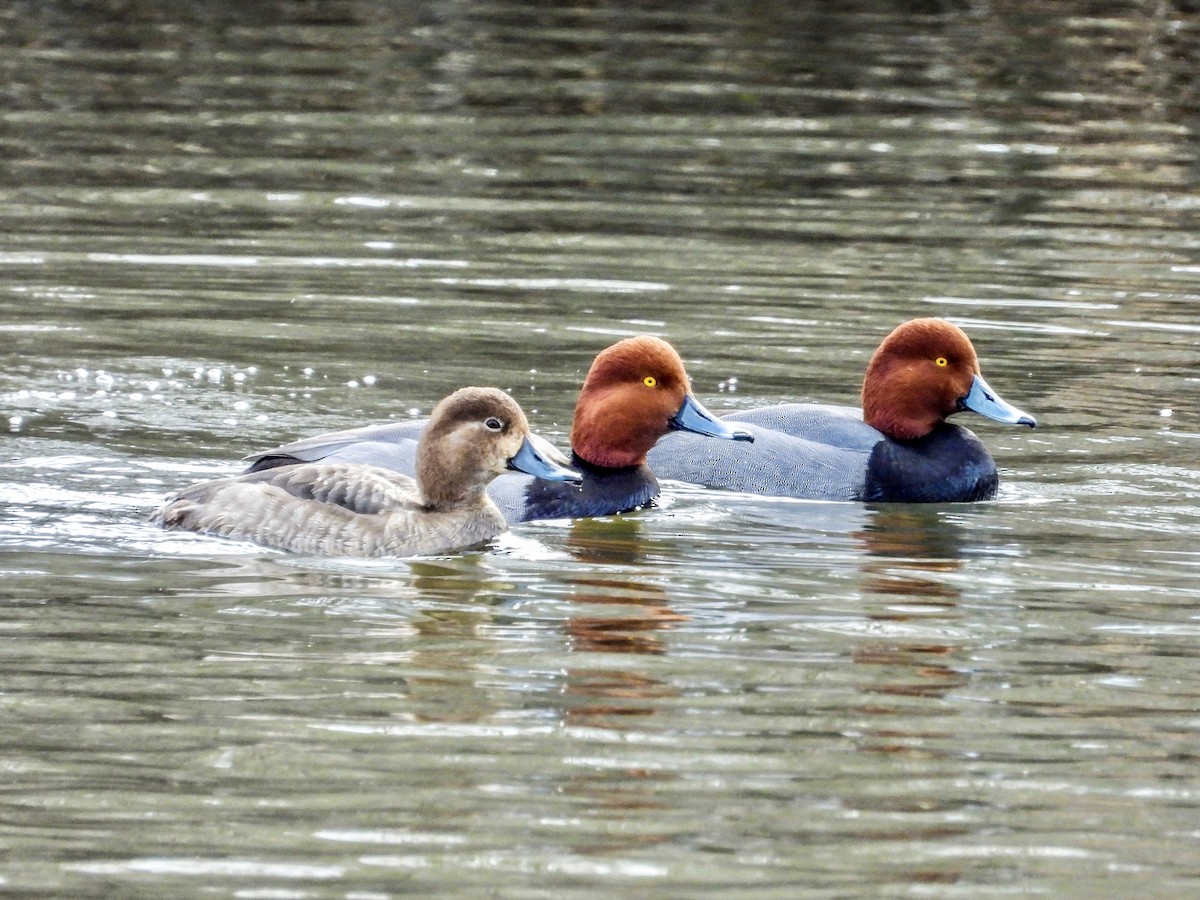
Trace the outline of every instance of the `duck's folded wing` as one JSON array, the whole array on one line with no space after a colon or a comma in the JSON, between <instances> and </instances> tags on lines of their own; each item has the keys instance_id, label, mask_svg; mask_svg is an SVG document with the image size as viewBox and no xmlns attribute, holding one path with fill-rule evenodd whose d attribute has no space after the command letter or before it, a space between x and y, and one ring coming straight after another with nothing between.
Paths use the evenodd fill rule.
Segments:
<instances>
[{"instance_id":1,"label":"duck's folded wing","mask_svg":"<svg viewBox=\"0 0 1200 900\"><path fill-rule=\"evenodd\" d=\"M417 441L425 425L425 420L413 420L397 423L381 423L311 436L245 457L251 463L247 471L254 472L299 462L333 462L360 463L378 466L407 474L414 472Z\"/></svg>"},{"instance_id":2,"label":"duck's folded wing","mask_svg":"<svg viewBox=\"0 0 1200 900\"><path fill-rule=\"evenodd\" d=\"M339 506L357 514L378 514L404 508L415 508L419 503L419 495L414 480L407 476L377 466L355 464L319 463L294 465L238 476L247 483L260 483L281 488L295 498Z\"/></svg>"}]
</instances>

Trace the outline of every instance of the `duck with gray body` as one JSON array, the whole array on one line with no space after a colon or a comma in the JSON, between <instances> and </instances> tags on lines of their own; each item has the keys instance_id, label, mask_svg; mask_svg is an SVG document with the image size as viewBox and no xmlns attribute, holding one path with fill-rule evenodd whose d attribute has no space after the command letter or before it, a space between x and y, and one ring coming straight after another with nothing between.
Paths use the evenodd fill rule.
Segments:
<instances>
[{"instance_id":1,"label":"duck with gray body","mask_svg":"<svg viewBox=\"0 0 1200 900\"><path fill-rule=\"evenodd\" d=\"M746 430L754 439L752 445L734 449L722 443L693 440L689 435L670 434L649 453L648 460L660 477L743 492L810 499L885 502L970 502L995 497L999 483L998 467L983 442L970 430L945 421L946 417L967 410L1006 424L1036 426L1036 419L1004 401L982 377L974 347L963 331L945 320L923 318L901 324L879 344L863 378L863 409L815 404L788 404L730 413L723 420Z\"/></svg>"}]
</instances>

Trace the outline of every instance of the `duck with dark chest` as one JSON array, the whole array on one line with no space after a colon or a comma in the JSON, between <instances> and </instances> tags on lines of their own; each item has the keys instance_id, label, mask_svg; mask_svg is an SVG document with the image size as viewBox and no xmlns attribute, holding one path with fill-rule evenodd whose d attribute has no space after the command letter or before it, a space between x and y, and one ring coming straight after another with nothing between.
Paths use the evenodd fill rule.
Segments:
<instances>
[{"instance_id":1,"label":"duck with dark chest","mask_svg":"<svg viewBox=\"0 0 1200 900\"><path fill-rule=\"evenodd\" d=\"M972 431L946 421L947 416L969 410L1001 423L1035 426L1035 418L1005 402L983 379L974 347L962 329L941 319L923 318L903 323L884 339L869 362L862 388L862 409L811 404L788 404L736 412L722 418L753 435L754 443L733 454L720 445L690 440L686 435L669 435L647 457L660 477L743 492L810 499L915 502L978 501L996 496L999 480L995 462L984 444Z\"/></svg>"}]
</instances>

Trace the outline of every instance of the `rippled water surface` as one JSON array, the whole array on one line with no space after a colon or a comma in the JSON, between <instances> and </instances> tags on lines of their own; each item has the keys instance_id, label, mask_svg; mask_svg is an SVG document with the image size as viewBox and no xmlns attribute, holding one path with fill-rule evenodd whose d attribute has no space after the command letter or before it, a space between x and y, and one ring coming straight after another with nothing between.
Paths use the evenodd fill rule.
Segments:
<instances>
[{"instance_id":1,"label":"rippled water surface","mask_svg":"<svg viewBox=\"0 0 1200 900\"><path fill-rule=\"evenodd\" d=\"M1200 645L1200 325L1196 74L1200 14L1183 2L946 3L387 4L350 0L329 4L13 3L0 12L0 390L8 429L0 464L1 890L30 896L229 897L1184 896L1200 891L1199 655ZM716 410L812 399L853 404L869 352L897 322L916 315L948 316L972 335L990 384L1041 421L1034 432L971 420L1002 466L996 502L941 506L826 504L741 496L670 484L657 507L611 519L524 524L483 551L411 562L310 559L148 526L144 516L172 488L238 470L241 455L308 433L418 414L466 382L508 388L543 434L565 447L575 395L592 355L621 335L658 333L681 349L699 398Z\"/></svg>"}]
</instances>

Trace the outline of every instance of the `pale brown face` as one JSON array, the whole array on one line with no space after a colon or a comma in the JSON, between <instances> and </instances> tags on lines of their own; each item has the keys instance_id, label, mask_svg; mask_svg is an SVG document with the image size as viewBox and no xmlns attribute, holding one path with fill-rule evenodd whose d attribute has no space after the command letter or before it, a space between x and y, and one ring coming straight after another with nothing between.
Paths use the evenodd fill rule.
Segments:
<instances>
[{"instance_id":1,"label":"pale brown face","mask_svg":"<svg viewBox=\"0 0 1200 900\"><path fill-rule=\"evenodd\" d=\"M682 407L689 388L682 360L667 342L647 335L621 341L607 348L597 356L586 378L576 407L571 436L572 447L578 456L597 466L618 467L640 464L656 441L671 429L671 420Z\"/></svg>"},{"instance_id":2,"label":"pale brown face","mask_svg":"<svg viewBox=\"0 0 1200 900\"><path fill-rule=\"evenodd\" d=\"M579 473L567 468L568 460L548 442L532 434L525 415L514 399L498 389L470 387L456 391L436 406L421 436L417 451L416 474L422 497L426 505L437 506L473 499L482 502L486 486L495 477L511 469L552 481L581 481Z\"/></svg>"},{"instance_id":3,"label":"pale brown face","mask_svg":"<svg viewBox=\"0 0 1200 900\"><path fill-rule=\"evenodd\" d=\"M468 387L460 389L442 400L435 408L421 437L417 455L417 480L427 501L480 493L489 481L506 470L509 459L517 454L529 433L528 422L521 408L510 396L495 388Z\"/></svg>"},{"instance_id":4,"label":"pale brown face","mask_svg":"<svg viewBox=\"0 0 1200 900\"><path fill-rule=\"evenodd\" d=\"M896 328L880 345L868 366L862 390L863 420L892 438L911 439L927 434L948 416L961 408L960 404L970 391L979 367L975 351L969 339L961 329L944 320L926 318L909 321Z\"/></svg>"}]
</instances>

